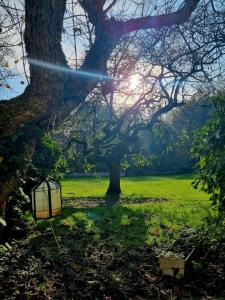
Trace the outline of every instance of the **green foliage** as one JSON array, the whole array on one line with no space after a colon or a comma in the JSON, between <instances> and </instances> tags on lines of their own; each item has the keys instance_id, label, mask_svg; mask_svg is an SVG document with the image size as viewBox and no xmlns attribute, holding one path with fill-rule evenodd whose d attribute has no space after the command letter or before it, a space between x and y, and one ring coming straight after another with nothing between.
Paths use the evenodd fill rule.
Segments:
<instances>
[{"instance_id":1,"label":"green foliage","mask_svg":"<svg viewBox=\"0 0 225 300\"><path fill-rule=\"evenodd\" d=\"M121 170L126 171L130 166L129 160L127 159L126 154L124 158L121 162Z\"/></svg>"},{"instance_id":2,"label":"green foliage","mask_svg":"<svg viewBox=\"0 0 225 300\"><path fill-rule=\"evenodd\" d=\"M145 166L147 163L147 161L144 155L140 153L136 154L134 154L132 158L134 166L137 168L141 168Z\"/></svg>"},{"instance_id":3,"label":"green foliage","mask_svg":"<svg viewBox=\"0 0 225 300\"><path fill-rule=\"evenodd\" d=\"M27 219L24 214L24 212L28 212L30 208L30 200L28 195L26 195L22 187L18 187L10 196L7 203L6 210L6 215L5 215L7 227L7 235L11 237L21 237L25 235L27 231Z\"/></svg>"},{"instance_id":4,"label":"green foliage","mask_svg":"<svg viewBox=\"0 0 225 300\"><path fill-rule=\"evenodd\" d=\"M194 143L192 149L192 154L195 159L197 159L197 164L196 164L200 171L199 178L194 182L194 186L197 187L201 186L204 191L211 195L210 199L211 199L213 204L219 210L220 217L224 218L225 210L225 139L225 93L222 93L212 98L212 100L214 107L214 111L213 115L211 119L208 123L195 133L195 138Z\"/></svg>"},{"instance_id":5,"label":"green foliage","mask_svg":"<svg viewBox=\"0 0 225 300\"><path fill-rule=\"evenodd\" d=\"M5 172L5 175L9 173L10 171L13 172L17 169L21 169L26 165L27 161L24 156L23 156L19 154L23 151L21 150L27 142L28 144L29 142L29 135L26 135L23 129L23 126L20 126L20 128L18 128L17 132L10 136L6 139L1 141L0 146L0 170L1 172ZM35 131L36 131L36 128L31 129Z\"/></svg>"},{"instance_id":6,"label":"green foliage","mask_svg":"<svg viewBox=\"0 0 225 300\"><path fill-rule=\"evenodd\" d=\"M223 217L222 218L220 213L218 216L218 212L212 211L211 212L205 220L205 222L200 226L198 234L198 237L205 241L208 241L210 245L211 244L214 244L221 241L225 241L225 221Z\"/></svg>"},{"instance_id":7,"label":"green foliage","mask_svg":"<svg viewBox=\"0 0 225 300\"><path fill-rule=\"evenodd\" d=\"M26 195L21 187L17 187L15 191L9 198L8 203L6 214L10 216L9 217L16 219L23 219L24 210L28 209L29 207L30 200L28 195ZM10 212L7 211L9 210Z\"/></svg>"},{"instance_id":8,"label":"green foliage","mask_svg":"<svg viewBox=\"0 0 225 300\"><path fill-rule=\"evenodd\" d=\"M95 171L95 165L92 164L88 162L88 161L85 157L83 164L83 169L85 173L90 173Z\"/></svg>"},{"instance_id":9,"label":"green foliage","mask_svg":"<svg viewBox=\"0 0 225 300\"><path fill-rule=\"evenodd\" d=\"M131 168L136 170L136 171L140 170L145 167L148 166L148 161L149 163L148 157L147 157L141 153L132 153L134 154L125 155L124 158L121 163L121 169L125 171Z\"/></svg>"},{"instance_id":10,"label":"green foliage","mask_svg":"<svg viewBox=\"0 0 225 300\"><path fill-rule=\"evenodd\" d=\"M195 261L191 261L192 266L195 271L202 271L204 268L203 264L201 262Z\"/></svg>"},{"instance_id":11,"label":"green foliage","mask_svg":"<svg viewBox=\"0 0 225 300\"><path fill-rule=\"evenodd\" d=\"M55 179L57 180L61 178L63 173L66 171L67 167L66 161L64 156L63 149L59 143L59 142L52 138L49 134L45 134L41 139L37 146L36 147L35 153L34 153L32 162L34 167L33 170L36 176L37 177L42 179L50 177Z\"/></svg>"},{"instance_id":12,"label":"green foliage","mask_svg":"<svg viewBox=\"0 0 225 300\"><path fill-rule=\"evenodd\" d=\"M180 172L183 170L191 170L193 164L192 163L189 158L189 153L191 142L191 138L192 132L186 128L185 120L183 120L184 128L176 128L176 117L169 122L170 123L162 122L156 125L153 129L151 135L150 146L151 156L151 167L156 170L158 169L162 171L173 172Z\"/></svg>"},{"instance_id":13,"label":"green foliage","mask_svg":"<svg viewBox=\"0 0 225 300\"><path fill-rule=\"evenodd\" d=\"M208 100L209 99L193 99L191 102L170 112L165 119L162 119L154 125L154 127L148 132L142 132L139 137L140 141L139 141L141 152L144 156L146 160L145 165L141 168L137 169L130 158L130 165L127 169L130 174L135 174L138 170L138 174L165 173L172 173L191 172L194 165L194 160L190 158L189 154L193 138L193 131L203 125L209 117L210 113L212 109Z\"/></svg>"}]
</instances>

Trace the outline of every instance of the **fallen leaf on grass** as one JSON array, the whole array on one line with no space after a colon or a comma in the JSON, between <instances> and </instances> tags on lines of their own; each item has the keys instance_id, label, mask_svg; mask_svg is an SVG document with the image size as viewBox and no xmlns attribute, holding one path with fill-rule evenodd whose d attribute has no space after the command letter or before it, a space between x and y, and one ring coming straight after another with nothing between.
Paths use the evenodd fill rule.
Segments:
<instances>
[{"instance_id":1,"label":"fallen leaf on grass","mask_svg":"<svg viewBox=\"0 0 225 300\"><path fill-rule=\"evenodd\" d=\"M69 266L75 270L80 270L81 269L81 265L75 262L74 262L69 265Z\"/></svg>"}]
</instances>

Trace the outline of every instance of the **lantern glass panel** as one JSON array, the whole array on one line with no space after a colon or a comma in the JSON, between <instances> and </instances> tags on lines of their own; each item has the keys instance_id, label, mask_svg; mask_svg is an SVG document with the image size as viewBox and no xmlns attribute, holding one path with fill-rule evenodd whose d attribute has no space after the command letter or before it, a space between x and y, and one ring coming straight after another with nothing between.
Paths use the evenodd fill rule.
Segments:
<instances>
[{"instance_id":1,"label":"lantern glass panel","mask_svg":"<svg viewBox=\"0 0 225 300\"><path fill-rule=\"evenodd\" d=\"M48 192L47 190L42 190L44 191L35 191L36 208L36 211L48 211L49 209Z\"/></svg>"},{"instance_id":2,"label":"lantern glass panel","mask_svg":"<svg viewBox=\"0 0 225 300\"><path fill-rule=\"evenodd\" d=\"M51 194L52 206L52 214L53 216L57 215L61 213L61 200L60 189L58 188L59 189L55 189L51 190Z\"/></svg>"},{"instance_id":3,"label":"lantern glass panel","mask_svg":"<svg viewBox=\"0 0 225 300\"><path fill-rule=\"evenodd\" d=\"M35 187L34 188L32 192L32 207L36 218L47 218L51 216L56 216L60 214L61 214L61 193L59 185L58 185L54 182L48 182L48 183L45 181ZM51 214L50 211L50 206L51 208Z\"/></svg>"}]
</instances>

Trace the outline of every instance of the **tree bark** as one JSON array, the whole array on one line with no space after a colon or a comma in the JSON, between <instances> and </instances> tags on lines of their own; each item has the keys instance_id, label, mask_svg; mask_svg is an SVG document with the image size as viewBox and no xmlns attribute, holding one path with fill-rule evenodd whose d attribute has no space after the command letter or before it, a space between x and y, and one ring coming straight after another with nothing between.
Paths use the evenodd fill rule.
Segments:
<instances>
[{"instance_id":1,"label":"tree bark","mask_svg":"<svg viewBox=\"0 0 225 300\"><path fill-rule=\"evenodd\" d=\"M113 157L110 162L107 163L109 170L109 186L106 193L107 196L118 196L121 194L120 179L120 161L117 157Z\"/></svg>"}]
</instances>

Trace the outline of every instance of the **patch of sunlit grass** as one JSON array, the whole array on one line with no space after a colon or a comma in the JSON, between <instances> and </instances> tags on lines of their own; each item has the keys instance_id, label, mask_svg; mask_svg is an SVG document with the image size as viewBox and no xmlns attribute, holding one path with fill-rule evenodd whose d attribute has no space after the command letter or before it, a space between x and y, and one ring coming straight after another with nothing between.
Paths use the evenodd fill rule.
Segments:
<instances>
[{"instance_id":1,"label":"patch of sunlit grass","mask_svg":"<svg viewBox=\"0 0 225 300\"><path fill-rule=\"evenodd\" d=\"M132 177L122 178L122 184L123 192L121 201L128 198L132 200L139 197L144 198L166 198L168 201L158 202L153 202L138 204L125 204L121 203L113 206L100 206L89 208L64 208L63 213L61 217L50 220L38 221L38 227L42 230L48 230L50 221L61 244L73 250L85 248L89 245L98 245L102 243L107 247L111 248L119 246L122 249L137 249L139 246L156 244L161 245L170 245L176 240L180 233L185 228L195 227L201 224L203 219L207 216L210 210L210 204L208 200L208 196L199 190L194 190L191 184L194 176L186 175L182 176L144 177ZM103 197L107 186L107 182L106 178L99 179L93 178L79 178L73 179L69 178L62 181L63 191L63 196L92 197Z\"/></svg>"}]
</instances>

